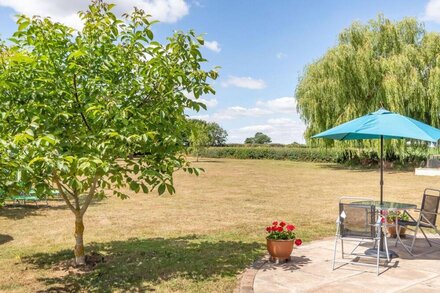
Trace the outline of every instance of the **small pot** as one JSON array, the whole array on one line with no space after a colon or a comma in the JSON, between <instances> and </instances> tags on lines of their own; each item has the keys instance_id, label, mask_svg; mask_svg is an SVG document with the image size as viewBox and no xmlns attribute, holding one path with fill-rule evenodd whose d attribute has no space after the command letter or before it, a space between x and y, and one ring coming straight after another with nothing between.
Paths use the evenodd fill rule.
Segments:
<instances>
[{"instance_id":1,"label":"small pot","mask_svg":"<svg viewBox=\"0 0 440 293\"><path fill-rule=\"evenodd\" d=\"M290 260L290 256L293 250L295 239L283 240L267 239L267 249L271 257L271 261L280 262L286 262Z\"/></svg>"},{"instance_id":2,"label":"small pot","mask_svg":"<svg viewBox=\"0 0 440 293\"><path fill-rule=\"evenodd\" d=\"M387 222L392 226L388 226L387 229L390 236L395 238L397 237L397 233L396 226L394 222ZM401 237L405 237L406 227L404 226L400 226L400 231L399 236Z\"/></svg>"}]
</instances>

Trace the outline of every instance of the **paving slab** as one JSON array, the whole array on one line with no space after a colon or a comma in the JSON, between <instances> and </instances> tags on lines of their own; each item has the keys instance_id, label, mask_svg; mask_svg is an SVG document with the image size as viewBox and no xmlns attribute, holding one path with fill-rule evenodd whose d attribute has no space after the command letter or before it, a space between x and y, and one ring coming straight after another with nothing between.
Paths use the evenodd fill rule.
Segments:
<instances>
[{"instance_id":1,"label":"paving slab","mask_svg":"<svg viewBox=\"0 0 440 293\"><path fill-rule=\"evenodd\" d=\"M401 245L395 247L393 238L389 240L389 248L398 253L399 257L394 259L384 267L380 267L380 275L376 277L376 268L354 265L338 265L338 269L332 270L334 240L329 238L310 243L293 250L290 263L276 264L267 261L254 273L253 292L335 292L339 293L352 292L440 292L440 246L436 245L429 247L424 239L416 239L416 250L420 254L412 256L405 251ZM355 245L348 243L344 243L344 251L349 252ZM374 263L375 259L369 258L358 258L357 261ZM355 251L361 253L372 244L364 244ZM336 256L341 261L340 245ZM404 239L405 243L409 243L410 239ZM438 238L437 236L429 235L430 238ZM346 257L347 261L351 257Z\"/></svg>"}]
</instances>

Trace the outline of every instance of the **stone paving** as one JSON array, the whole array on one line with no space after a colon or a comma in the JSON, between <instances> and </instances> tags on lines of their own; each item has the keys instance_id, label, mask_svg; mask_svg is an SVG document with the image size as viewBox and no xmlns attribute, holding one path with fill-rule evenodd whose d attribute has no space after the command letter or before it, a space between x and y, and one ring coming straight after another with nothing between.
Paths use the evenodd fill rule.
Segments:
<instances>
[{"instance_id":1,"label":"stone paving","mask_svg":"<svg viewBox=\"0 0 440 293\"><path fill-rule=\"evenodd\" d=\"M386 267L380 265L380 275L376 276L376 268L347 264L337 264L336 270L332 271L332 266L334 239L325 239L301 246L293 251L290 262L283 264L275 264L267 261L261 264L254 275L253 286L253 292L336 292L340 293L349 292L440 292L440 245L433 244L431 248L424 239L417 239L414 252L417 256L412 256L406 252L400 244L394 247L395 239L388 239L389 247L400 256L391 260ZM373 244L364 244L355 251L361 253ZM359 258L359 262L370 262L376 260L371 258ZM429 234L429 237L440 244L440 238ZM344 241L344 251L349 252L350 246ZM341 253L338 249L337 259L341 259Z\"/></svg>"}]
</instances>

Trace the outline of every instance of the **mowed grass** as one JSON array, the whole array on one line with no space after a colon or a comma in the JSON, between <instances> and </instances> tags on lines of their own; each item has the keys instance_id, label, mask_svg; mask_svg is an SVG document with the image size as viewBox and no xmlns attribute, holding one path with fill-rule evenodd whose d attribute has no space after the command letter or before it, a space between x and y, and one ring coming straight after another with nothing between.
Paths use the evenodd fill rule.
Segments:
<instances>
[{"instance_id":1,"label":"mowed grass","mask_svg":"<svg viewBox=\"0 0 440 293\"><path fill-rule=\"evenodd\" d=\"M285 220L296 224L299 238L308 241L334 235L338 198L345 195L378 197L379 187L379 174L377 170L347 170L336 165L281 161L257 160L204 159L192 165L204 168L206 172L198 177L180 172L175 175L177 195L134 194L127 201L112 197L91 205L85 216L85 239L87 252L97 252L106 255L106 261L90 272L77 272L62 265L72 258L73 234L73 215L61 202L51 202L50 208L0 208L0 291L23 292L33 292L41 290L110 292L115 291L202 292L230 292L236 288L238 275L253 261L265 253L265 227L275 220ZM415 176L412 172L385 172L385 199L419 204L424 187L440 188L439 178Z\"/></svg>"}]
</instances>

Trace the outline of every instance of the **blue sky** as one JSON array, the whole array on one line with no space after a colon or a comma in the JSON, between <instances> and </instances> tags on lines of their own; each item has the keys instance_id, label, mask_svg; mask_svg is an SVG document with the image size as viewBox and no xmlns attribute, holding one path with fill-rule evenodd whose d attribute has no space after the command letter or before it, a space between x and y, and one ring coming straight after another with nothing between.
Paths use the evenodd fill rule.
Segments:
<instances>
[{"instance_id":1,"label":"blue sky","mask_svg":"<svg viewBox=\"0 0 440 293\"><path fill-rule=\"evenodd\" d=\"M420 1L409 0L365 1L358 0L334 1L305 1L225 0L113 0L118 4L118 11L126 11L135 5L143 8L162 21L153 29L161 41L175 30L186 30L193 29L200 33L205 33L207 44L203 51L211 66L221 66L219 79L214 84L216 95L203 97L209 109L198 113L187 113L191 116L217 122L229 132L229 142L243 142L245 138L259 131L266 133L277 143L303 142L302 134L305 128L296 111L294 93L297 82L305 66L320 57L337 42L338 33L355 21L365 22L381 13L390 19L398 20L406 16L414 17L424 22L427 29L433 31L440 31L440 0ZM85 8L88 0L69 1L47 0L0 0L0 35L4 39L10 36L16 27L12 16L18 12L22 13L45 15L74 26L79 26L74 12Z\"/></svg>"}]
</instances>

